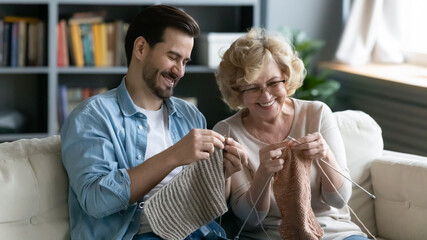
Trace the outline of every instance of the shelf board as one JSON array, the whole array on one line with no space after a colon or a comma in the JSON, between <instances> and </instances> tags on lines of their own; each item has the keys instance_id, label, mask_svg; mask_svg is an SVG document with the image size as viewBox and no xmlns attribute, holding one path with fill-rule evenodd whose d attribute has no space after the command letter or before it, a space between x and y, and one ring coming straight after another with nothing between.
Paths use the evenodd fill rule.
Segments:
<instances>
[{"instance_id":1,"label":"shelf board","mask_svg":"<svg viewBox=\"0 0 427 240\"><path fill-rule=\"evenodd\" d=\"M49 69L46 67L0 67L0 74L47 74L49 73Z\"/></svg>"},{"instance_id":2,"label":"shelf board","mask_svg":"<svg viewBox=\"0 0 427 240\"><path fill-rule=\"evenodd\" d=\"M187 66L186 67L186 73L215 73L217 69L216 68L212 68L207 66L199 65L189 65Z\"/></svg>"},{"instance_id":3,"label":"shelf board","mask_svg":"<svg viewBox=\"0 0 427 240\"><path fill-rule=\"evenodd\" d=\"M58 67L57 70L59 74L125 74L127 71L127 67Z\"/></svg>"},{"instance_id":4,"label":"shelf board","mask_svg":"<svg viewBox=\"0 0 427 240\"><path fill-rule=\"evenodd\" d=\"M180 5L196 5L200 6L207 5L213 5L217 6L220 5L227 6L231 6L252 5L258 3L259 0L232 0L234 1L226 0L194 0L190 1L174 0L147 0L143 1L139 0L125 0L121 1L113 0L93 0L89 1L85 0L56 0L60 4L65 4L92 5L96 4L109 5L150 5L157 4Z\"/></svg>"},{"instance_id":5,"label":"shelf board","mask_svg":"<svg viewBox=\"0 0 427 240\"><path fill-rule=\"evenodd\" d=\"M127 70L127 67L74 67L60 67L62 68L57 68L58 73L61 74L126 74ZM205 66L197 65L191 65L186 67L186 73L213 73L217 70L216 69Z\"/></svg>"},{"instance_id":6,"label":"shelf board","mask_svg":"<svg viewBox=\"0 0 427 240\"><path fill-rule=\"evenodd\" d=\"M0 134L0 142L9 142L21 139L26 139L39 138L43 138L48 136L48 134L46 133L17 133L15 134Z\"/></svg>"},{"instance_id":7,"label":"shelf board","mask_svg":"<svg viewBox=\"0 0 427 240\"><path fill-rule=\"evenodd\" d=\"M52 0L1 0L0 3L1 4L47 4Z\"/></svg>"}]
</instances>

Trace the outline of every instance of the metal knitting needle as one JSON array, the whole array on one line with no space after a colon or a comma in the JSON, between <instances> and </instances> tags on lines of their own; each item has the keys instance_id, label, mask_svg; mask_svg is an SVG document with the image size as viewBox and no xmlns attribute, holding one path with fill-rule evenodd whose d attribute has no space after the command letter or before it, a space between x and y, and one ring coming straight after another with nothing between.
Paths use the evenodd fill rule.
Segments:
<instances>
[{"instance_id":1,"label":"metal knitting needle","mask_svg":"<svg viewBox=\"0 0 427 240\"><path fill-rule=\"evenodd\" d=\"M323 158L318 159L320 160L331 168L346 179L351 182L362 190L374 199L376 198L375 195L372 194L361 186L346 176L337 169L335 168L324 160ZM300 144L295 138L289 136L286 138L288 138L297 143Z\"/></svg>"}]
</instances>

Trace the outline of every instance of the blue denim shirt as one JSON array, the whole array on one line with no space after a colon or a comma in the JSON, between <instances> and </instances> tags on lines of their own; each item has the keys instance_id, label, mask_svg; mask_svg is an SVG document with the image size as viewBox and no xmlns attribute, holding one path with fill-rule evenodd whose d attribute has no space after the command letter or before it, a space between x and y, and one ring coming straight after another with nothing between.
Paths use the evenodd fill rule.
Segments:
<instances>
[{"instance_id":1,"label":"blue denim shirt","mask_svg":"<svg viewBox=\"0 0 427 240\"><path fill-rule=\"evenodd\" d=\"M147 143L147 117L137 110L127 90L124 78L119 87L100 95L95 96L77 106L67 119L61 129L62 149L62 160L69 177L69 195L68 202L69 206L71 235L72 239L131 239L139 229L141 210L137 207L137 203L129 204L130 198L130 179L126 170L141 164L144 160ZM169 118L169 128L173 144L178 141L194 128L206 128L206 121L204 117L195 106L177 98L172 97L164 101L167 107Z\"/></svg>"}]
</instances>

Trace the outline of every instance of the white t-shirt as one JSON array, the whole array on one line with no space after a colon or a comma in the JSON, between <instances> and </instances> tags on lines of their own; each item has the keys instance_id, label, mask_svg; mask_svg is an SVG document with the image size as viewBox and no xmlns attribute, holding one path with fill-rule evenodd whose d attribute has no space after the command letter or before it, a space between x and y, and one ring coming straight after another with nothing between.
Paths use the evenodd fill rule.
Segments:
<instances>
[{"instance_id":1,"label":"white t-shirt","mask_svg":"<svg viewBox=\"0 0 427 240\"><path fill-rule=\"evenodd\" d=\"M148 129L147 140L147 144L145 156L146 160L172 146L173 144L172 140L170 136L168 118L167 109L163 103L159 110L152 111L137 107L140 112L147 116ZM165 185L175 176L182 170L182 167L177 167L172 171L157 185L148 193L144 196L143 201L147 200L151 196L155 193L161 188ZM146 218L143 213L141 219L141 224L139 234L152 231Z\"/></svg>"}]
</instances>

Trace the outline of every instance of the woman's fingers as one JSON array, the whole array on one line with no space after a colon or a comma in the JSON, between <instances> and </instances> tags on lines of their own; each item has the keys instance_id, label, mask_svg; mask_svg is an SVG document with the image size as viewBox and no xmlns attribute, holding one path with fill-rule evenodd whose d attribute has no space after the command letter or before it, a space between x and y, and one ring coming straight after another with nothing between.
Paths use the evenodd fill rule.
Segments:
<instances>
[{"instance_id":1,"label":"woman's fingers","mask_svg":"<svg viewBox=\"0 0 427 240\"><path fill-rule=\"evenodd\" d=\"M314 133L306 135L306 136L300 138L293 142L291 146L293 149L297 149L302 150L303 154L311 159L315 159L325 157L326 155L327 150L328 146L323 137L319 132Z\"/></svg>"}]
</instances>

